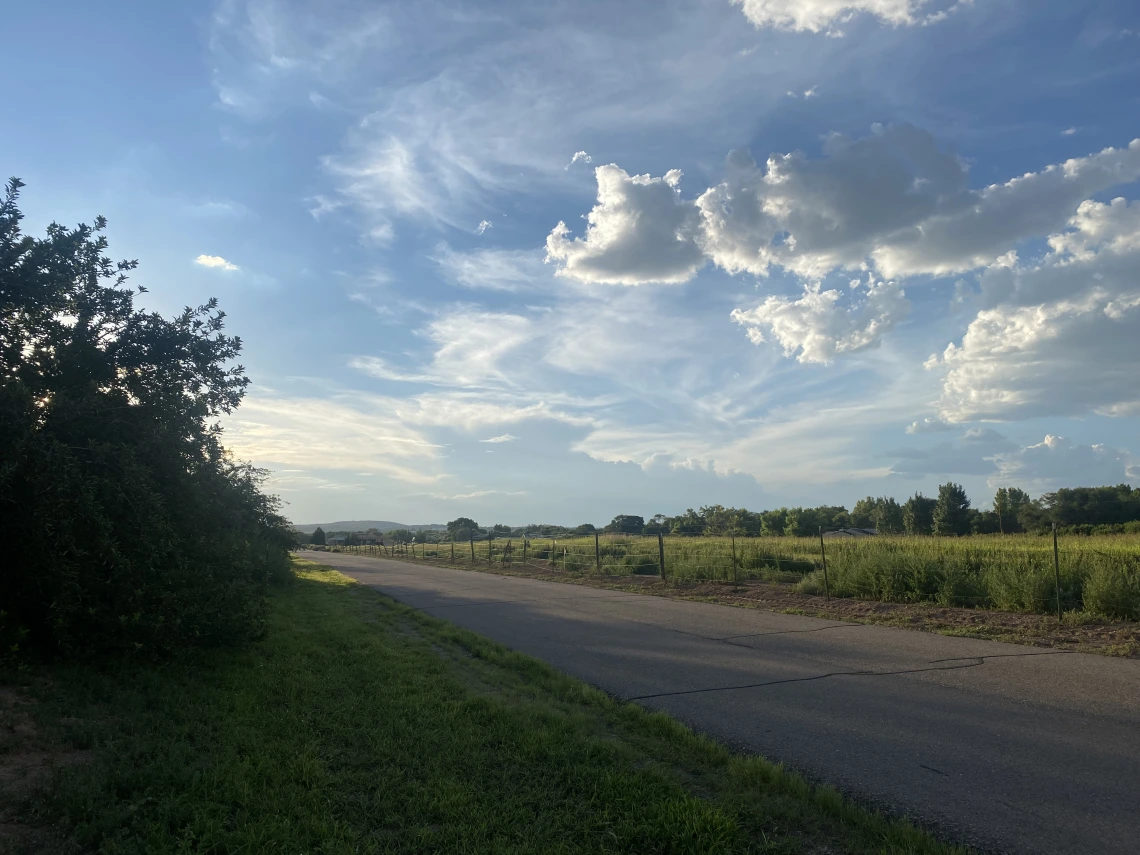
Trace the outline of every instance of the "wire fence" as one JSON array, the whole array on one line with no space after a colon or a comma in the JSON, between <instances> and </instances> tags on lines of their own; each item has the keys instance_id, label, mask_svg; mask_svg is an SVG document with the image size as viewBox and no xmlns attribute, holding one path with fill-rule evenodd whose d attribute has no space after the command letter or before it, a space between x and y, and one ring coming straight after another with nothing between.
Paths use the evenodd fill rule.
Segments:
<instances>
[{"instance_id":1,"label":"wire fence","mask_svg":"<svg viewBox=\"0 0 1140 855\"><path fill-rule=\"evenodd\" d=\"M1117 619L1140 620L1140 535L1065 536L1057 533L947 537L886 535L846 537L821 530L817 537L739 537L735 531L699 536L614 534L602 533L569 537L510 536L442 542L332 547L349 553L518 570L531 567L568 574L620 577L655 576L668 581L721 582L739 586L760 582L779 584L804 594L898 602L930 602L945 606L976 607L1031 613L1093 612Z\"/></svg>"}]
</instances>

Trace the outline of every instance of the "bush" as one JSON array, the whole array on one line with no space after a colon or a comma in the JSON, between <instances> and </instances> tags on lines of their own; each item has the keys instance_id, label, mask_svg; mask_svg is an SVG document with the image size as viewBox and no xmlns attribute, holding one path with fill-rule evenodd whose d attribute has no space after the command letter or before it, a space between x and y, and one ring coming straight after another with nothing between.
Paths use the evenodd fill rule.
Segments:
<instances>
[{"instance_id":1,"label":"bush","mask_svg":"<svg viewBox=\"0 0 1140 855\"><path fill-rule=\"evenodd\" d=\"M21 184L13 178L0 209L0 505L0 536L7 547L9 570L0 576L0 602L5 603L8 631L18 628L32 644L56 651L94 651L113 648L160 653L186 644L239 643L262 632L265 583L279 577L292 537L275 501L261 491L265 473L232 460L223 449L217 419L238 406L248 381L240 367L226 367L240 352L240 340L222 334L223 318L214 301L170 320L136 310L125 281L135 262L112 263L104 255L103 221L69 230L52 223L44 240L22 236L16 201Z\"/></svg>"},{"instance_id":2,"label":"bush","mask_svg":"<svg viewBox=\"0 0 1140 855\"><path fill-rule=\"evenodd\" d=\"M1130 565L1123 561L1113 566L1102 565L1093 569L1086 578L1083 590L1084 608L1112 618L1132 620L1140 620L1140 572L1134 564Z\"/></svg>"}]
</instances>

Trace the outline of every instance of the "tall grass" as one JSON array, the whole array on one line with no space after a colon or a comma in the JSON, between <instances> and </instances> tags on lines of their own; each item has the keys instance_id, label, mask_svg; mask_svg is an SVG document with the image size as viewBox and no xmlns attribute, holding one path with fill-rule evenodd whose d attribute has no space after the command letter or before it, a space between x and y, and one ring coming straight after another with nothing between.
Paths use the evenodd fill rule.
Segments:
<instances>
[{"instance_id":1,"label":"tall grass","mask_svg":"<svg viewBox=\"0 0 1140 855\"><path fill-rule=\"evenodd\" d=\"M886 536L858 539L827 539L826 546L830 595L894 602L923 602L1031 613L1052 613L1056 608L1057 589L1051 537L1024 534L953 538ZM669 537L663 538L666 577L676 580L758 580L791 583L802 593L823 593L821 543L814 538ZM1066 610L1084 610L1119 619L1140 620L1140 534L1065 536L1060 539L1061 606ZM656 536L602 535L595 546L594 536L527 541L526 561L542 561L567 572L618 575L659 573L659 546ZM475 542L475 564L520 565L524 555L522 539ZM416 556L443 559L451 557L451 544L416 545ZM472 561L470 543L455 544L456 560Z\"/></svg>"}]
</instances>

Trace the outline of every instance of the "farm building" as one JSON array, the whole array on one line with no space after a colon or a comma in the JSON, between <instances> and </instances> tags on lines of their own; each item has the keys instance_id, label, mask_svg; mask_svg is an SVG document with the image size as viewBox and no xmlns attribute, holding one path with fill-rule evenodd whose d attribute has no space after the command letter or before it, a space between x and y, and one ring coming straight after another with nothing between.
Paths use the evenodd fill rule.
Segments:
<instances>
[{"instance_id":1,"label":"farm building","mask_svg":"<svg viewBox=\"0 0 1140 855\"><path fill-rule=\"evenodd\" d=\"M858 538L873 537L877 535L876 529L872 528L847 528L823 533L824 538Z\"/></svg>"}]
</instances>

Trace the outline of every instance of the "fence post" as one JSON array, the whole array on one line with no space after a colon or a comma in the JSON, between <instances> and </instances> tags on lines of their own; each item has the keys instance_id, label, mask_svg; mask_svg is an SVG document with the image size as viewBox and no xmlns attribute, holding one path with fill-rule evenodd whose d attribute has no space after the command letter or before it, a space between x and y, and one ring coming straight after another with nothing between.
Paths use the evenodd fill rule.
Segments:
<instances>
[{"instance_id":1,"label":"fence post","mask_svg":"<svg viewBox=\"0 0 1140 855\"><path fill-rule=\"evenodd\" d=\"M507 544L504 551L504 562L508 568L511 566L513 543L510 539Z\"/></svg>"},{"instance_id":2,"label":"fence post","mask_svg":"<svg viewBox=\"0 0 1140 855\"><path fill-rule=\"evenodd\" d=\"M666 577L665 560L663 542L663 534L659 530L658 535L659 557L659 568L660 578L664 581Z\"/></svg>"},{"instance_id":3,"label":"fence post","mask_svg":"<svg viewBox=\"0 0 1140 855\"><path fill-rule=\"evenodd\" d=\"M821 555L824 578L825 594L825 599L830 600L827 567L823 533L823 528L821 525L819 529L821 548Z\"/></svg>"},{"instance_id":4,"label":"fence post","mask_svg":"<svg viewBox=\"0 0 1140 855\"><path fill-rule=\"evenodd\" d=\"M475 561L475 552L474 548L473 535L470 538L470 545L471 561L473 565Z\"/></svg>"},{"instance_id":5,"label":"fence post","mask_svg":"<svg viewBox=\"0 0 1140 855\"><path fill-rule=\"evenodd\" d=\"M737 567L737 560L735 546L735 528L731 532L732 564L732 568L734 588L738 588L739 586Z\"/></svg>"},{"instance_id":6,"label":"fence post","mask_svg":"<svg viewBox=\"0 0 1140 855\"><path fill-rule=\"evenodd\" d=\"M600 557L599 534L595 529L595 549L596 571L600 576L601 566Z\"/></svg>"},{"instance_id":7,"label":"fence post","mask_svg":"<svg viewBox=\"0 0 1140 855\"><path fill-rule=\"evenodd\" d=\"M527 539L524 534L523 546L522 563L525 568L527 561L527 549L528 543Z\"/></svg>"},{"instance_id":8,"label":"fence post","mask_svg":"<svg viewBox=\"0 0 1140 855\"><path fill-rule=\"evenodd\" d=\"M1061 587L1059 565L1058 534L1057 529L1057 524L1055 521L1052 525L1054 561L1057 605L1057 613L1059 624L1062 620Z\"/></svg>"},{"instance_id":9,"label":"fence post","mask_svg":"<svg viewBox=\"0 0 1140 855\"><path fill-rule=\"evenodd\" d=\"M489 534L488 539L488 565L489 569L492 565L493 543L493 536Z\"/></svg>"},{"instance_id":10,"label":"fence post","mask_svg":"<svg viewBox=\"0 0 1140 855\"><path fill-rule=\"evenodd\" d=\"M556 553L557 541L555 537L552 541L550 556L550 565L551 569L557 569Z\"/></svg>"}]
</instances>

